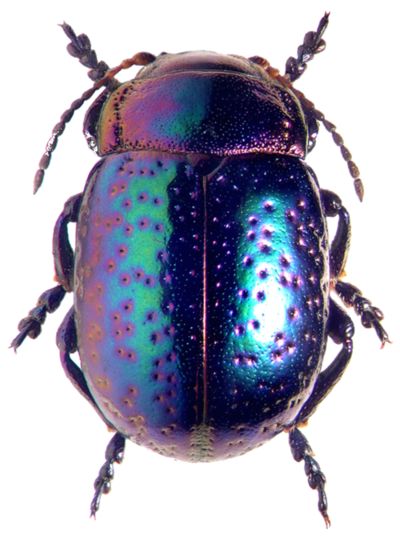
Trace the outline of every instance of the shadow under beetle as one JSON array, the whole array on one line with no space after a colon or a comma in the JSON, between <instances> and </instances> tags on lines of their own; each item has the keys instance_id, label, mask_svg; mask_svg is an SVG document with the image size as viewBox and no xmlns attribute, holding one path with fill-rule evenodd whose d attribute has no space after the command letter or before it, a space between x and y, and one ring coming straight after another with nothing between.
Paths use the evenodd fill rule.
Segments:
<instances>
[{"instance_id":1,"label":"shadow under beetle","mask_svg":"<svg viewBox=\"0 0 400 542\"><path fill-rule=\"evenodd\" d=\"M300 429L341 377L352 355L353 321L329 295L334 292L361 317L364 327L373 327L383 345L389 338L379 322L384 315L353 286L341 280L350 241L350 217L337 195L319 187L316 176L303 159L315 145L319 122L329 131L347 163L360 200L364 194L358 170L336 129L292 83L302 75L309 60L326 47L322 36L329 21L326 13L315 32L308 32L295 57L288 58L283 76L262 57L247 58L206 52L152 55L140 52L113 69L98 59L86 35L77 36L68 24L61 25L70 40L67 51L89 69L94 85L71 105L54 128L35 178L35 191L40 187L58 138L76 110L100 88L105 88L86 114L84 130L89 145L101 158L89 175L84 191L68 200L55 225L53 243L57 285L41 295L35 308L22 320L12 346L17 349L27 336L36 339L47 314L57 309L66 292L74 292L74 303L58 331L57 342L65 374L115 433L106 449L106 459L97 479L90 513L96 514L102 494L109 492L114 463L122 461L126 438L168 456L191 461L204 461L241 455L286 430L294 460L304 462L309 485L318 491L318 507L329 527L324 475ZM328 337L342 348L324 371L321 367ZM133 65L144 66L133 80L121 84L114 78L118 72ZM334 240L328 245L326 217L339 218ZM75 255L68 240L67 224L77 223ZM70 357L77 350L81 358L81 368Z\"/></svg>"}]
</instances>

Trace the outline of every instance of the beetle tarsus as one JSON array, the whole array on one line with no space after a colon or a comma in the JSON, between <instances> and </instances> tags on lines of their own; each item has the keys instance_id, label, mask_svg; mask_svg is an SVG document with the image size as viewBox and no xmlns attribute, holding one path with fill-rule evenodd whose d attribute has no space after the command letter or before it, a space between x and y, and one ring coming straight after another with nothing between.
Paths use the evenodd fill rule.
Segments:
<instances>
[{"instance_id":1,"label":"beetle tarsus","mask_svg":"<svg viewBox=\"0 0 400 542\"><path fill-rule=\"evenodd\" d=\"M385 343L391 342L386 331L380 323L384 316L382 311L378 308L372 305L371 301L362 296L362 292L358 288L351 284L342 281L338 281L335 286L335 290L346 305L352 307L361 318L361 323L365 328L369 328L373 327L383 347Z\"/></svg>"},{"instance_id":2,"label":"beetle tarsus","mask_svg":"<svg viewBox=\"0 0 400 542\"><path fill-rule=\"evenodd\" d=\"M114 463L120 464L123 460L125 444L125 438L122 434L117 432L110 441L106 449L105 456L106 460L100 469L99 474L94 483L95 493L90 506L91 517L95 517L100 505L100 501L103 494L109 493L111 486L111 481L114 476Z\"/></svg>"},{"instance_id":3,"label":"beetle tarsus","mask_svg":"<svg viewBox=\"0 0 400 542\"><path fill-rule=\"evenodd\" d=\"M314 453L308 441L298 428L295 428L289 432L289 443L293 457L297 462L304 461L304 467L308 480L309 486L318 491L318 507L320 512L324 519L326 527L330 527L331 523L327 512L328 504L325 489L326 478L321 469L318 463L313 457Z\"/></svg>"},{"instance_id":4,"label":"beetle tarsus","mask_svg":"<svg viewBox=\"0 0 400 542\"><path fill-rule=\"evenodd\" d=\"M53 249L56 278L58 285L42 293L39 298L35 307L29 312L28 316L23 319L19 322L18 329L20 332L13 340L10 346L16 351L23 342L27 336L34 339L41 333L41 328L45 321L47 313L52 313L59 307L67 291L72 291L73 285L74 253L68 239L68 224L77 221L82 198L82 194L77 194L67 200L54 228L53 239Z\"/></svg>"},{"instance_id":5,"label":"beetle tarsus","mask_svg":"<svg viewBox=\"0 0 400 542\"><path fill-rule=\"evenodd\" d=\"M27 336L34 339L41 333L42 326L45 321L47 313L52 313L59 307L64 297L66 292L63 286L58 285L43 292L40 296L35 307L29 311L28 316L21 320L18 325L18 329L20 332L13 340L10 346L12 348L16 351L23 342Z\"/></svg>"},{"instance_id":6,"label":"beetle tarsus","mask_svg":"<svg viewBox=\"0 0 400 542\"><path fill-rule=\"evenodd\" d=\"M338 196L329 190L321 190L321 195L325 213L327 217L338 217L338 224L336 233L333 241L330 247L330 271L332 279L337 279L343 274L349 248L351 231L349 214ZM362 296L362 292L357 287L339 280L335 283L335 290L346 305L354 307L356 313L361 316L362 325L367 328L374 328L383 347L386 342L391 342L387 333L380 322L385 317L379 308L373 306L369 300Z\"/></svg>"}]
</instances>

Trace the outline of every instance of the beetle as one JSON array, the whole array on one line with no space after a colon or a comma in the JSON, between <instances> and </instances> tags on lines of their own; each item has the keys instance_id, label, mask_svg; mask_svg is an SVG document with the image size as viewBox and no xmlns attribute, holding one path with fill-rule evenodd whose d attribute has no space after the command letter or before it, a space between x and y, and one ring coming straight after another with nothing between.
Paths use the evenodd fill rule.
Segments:
<instances>
[{"instance_id":1,"label":"beetle","mask_svg":"<svg viewBox=\"0 0 400 542\"><path fill-rule=\"evenodd\" d=\"M53 248L57 285L44 292L26 318L21 321L11 346L17 349L27 337L37 338L47 315L58 308L67 292L74 293L74 301L56 335L61 361L67 377L115 433L109 442L96 483L90 514L96 515L102 495L110 490L115 464L122 462L126 438L166 456L191 461L211 461L245 453L285 431L295 460L303 461L310 486L318 492L318 506L327 527L330 523L323 473L301 429L344 373L353 352L353 321L330 294L335 293L344 304L355 309L365 327L374 328L382 345L390 340L380 322L384 315L356 287L342 280L350 241L350 217L337 194L320 188L316 175L304 160L315 145L320 123L330 132L348 166L360 201L364 193L357 167L335 126L293 85L314 55L325 49L324 35L330 14L324 14L316 31L307 33L295 56L288 59L283 76L262 57L245 58L202 51L157 55L138 53L111 70L104 61L99 61L86 34L77 35L65 22L62 27L70 41L67 51L87 67L94 85L68 108L54 128L34 180L34 192L39 189L60 135L76 111L100 89L104 89L85 114L84 131L88 144L101 158L89 174L84 190L67 201L54 227ZM328 338L341 346L338 354L324 370L322 364ZM121 84L115 77L122 70L135 65L142 66L134 79ZM327 219L338 218L337 232L329 245ZM68 224L76 223L75 253L68 239ZM78 351L80 366L70 356Z\"/></svg>"}]
</instances>

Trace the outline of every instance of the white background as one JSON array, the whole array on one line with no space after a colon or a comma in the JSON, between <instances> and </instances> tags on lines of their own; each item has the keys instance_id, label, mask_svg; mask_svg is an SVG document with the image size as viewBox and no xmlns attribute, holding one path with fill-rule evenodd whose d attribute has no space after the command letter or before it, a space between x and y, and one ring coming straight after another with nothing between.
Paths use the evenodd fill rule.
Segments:
<instances>
[{"instance_id":1,"label":"white background","mask_svg":"<svg viewBox=\"0 0 400 542\"><path fill-rule=\"evenodd\" d=\"M400 378L398 345L399 317L399 194L398 143L399 133L398 48L398 14L394 13L395 2L303 1L294 0L233 3L227 0L133 2L16 0L2 4L0 16L2 196L0 200L2 262L1 266L0 453L0 539L9 542L24 540L99 542L113 540L215 541L270 540L332 541L377 539L387 542L399 540L399 394ZM84 108L71 122L60 142L40 193L32 198L32 176L54 123L70 103L91 85L83 67L65 52L67 40L57 24L65 20L79 32L88 33L99 56L112 66L141 49L152 52L206 49L246 56L262 55L282 71L287 57L294 55L306 32L315 29L325 10L332 11L325 52L315 58L297 85L339 128L359 165L367 192L362 206L352 191L352 183L339 152L323 132L309 162L317 172L321 185L339 193L353 216L353 243L347 268L348 278L385 311L385 323L394 343L381 350L376 335L357 324L354 356L344 378L320 408L305 431L328 478L327 488L332 528L327 532L317 510L316 493L308 488L302 465L293 462L285 434L242 458L210 464L191 465L166 459L128 443L124 464L118 467L111 495L105 496L96 521L89 519L88 509L94 481L110 436L100 420L64 377L54 340L56 329L72 301L70 297L47 322L43 334L35 341L27 341L16 356L7 348L18 322L34 304L39 293L53 285L51 238L53 225L65 199L81 190L96 157L87 148L81 132ZM133 76L133 71L119 75L122 80Z\"/></svg>"}]
</instances>

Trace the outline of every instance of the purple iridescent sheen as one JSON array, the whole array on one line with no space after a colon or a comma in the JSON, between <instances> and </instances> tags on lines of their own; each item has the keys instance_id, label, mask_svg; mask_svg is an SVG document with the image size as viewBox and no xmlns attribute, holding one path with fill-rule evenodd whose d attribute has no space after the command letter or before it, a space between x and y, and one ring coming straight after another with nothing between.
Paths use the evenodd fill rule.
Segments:
<instances>
[{"instance_id":1,"label":"purple iridescent sheen","mask_svg":"<svg viewBox=\"0 0 400 542\"><path fill-rule=\"evenodd\" d=\"M321 217L317 188L306 168L295 158L266 155L228 158L215 169L215 161L149 151L128 151L105 158L90 176L81 208L76 249L75 304L81 364L92 393L105 416L119 432L160 453L192 461L217 459L244 453L276 435L291 423L308 397L319 371L324 344L328 287L325 221Z\"/></svg>"},{"instance_id":2,"label":"purple iridescent sheen","mask_svg":"<svg viewBox=\"0 0 400 542\"><path fill-rule=\"evenodd\" d=\"M102 108L94 130L87 121L85 130L95 141L100 155L127 150L147 149L168 152L202 153L221 156L263 152L304 157L307 144L307 132L298 100L291 90L269 75L258 66L244 58L219 55L212 53L184 53L180 55L162 55L153 63L139 72L138 77L118 87L111 95Z\"/></svg>"},{"instance_id":3,"label":"purple iridescent sheen","mask_svg":"<svg viewBox=\"0 0 400 542\"><path fill-rule=\"evenodd\" d=\"M245 453L290 426L312 391L325 348L328 292L327 232L315 179L301 160L307 149L308 132L299 102L289 87L247 59L210 53L185 53L178 55L163 54L139 72L137 78L103 94L88 112L84 131L102 158L88 178L78 220L75 268L75 312L82 369L94 399L107 420L125 436L160 453L187 460L204 461Z\"/></svg>"}]
</instances>

